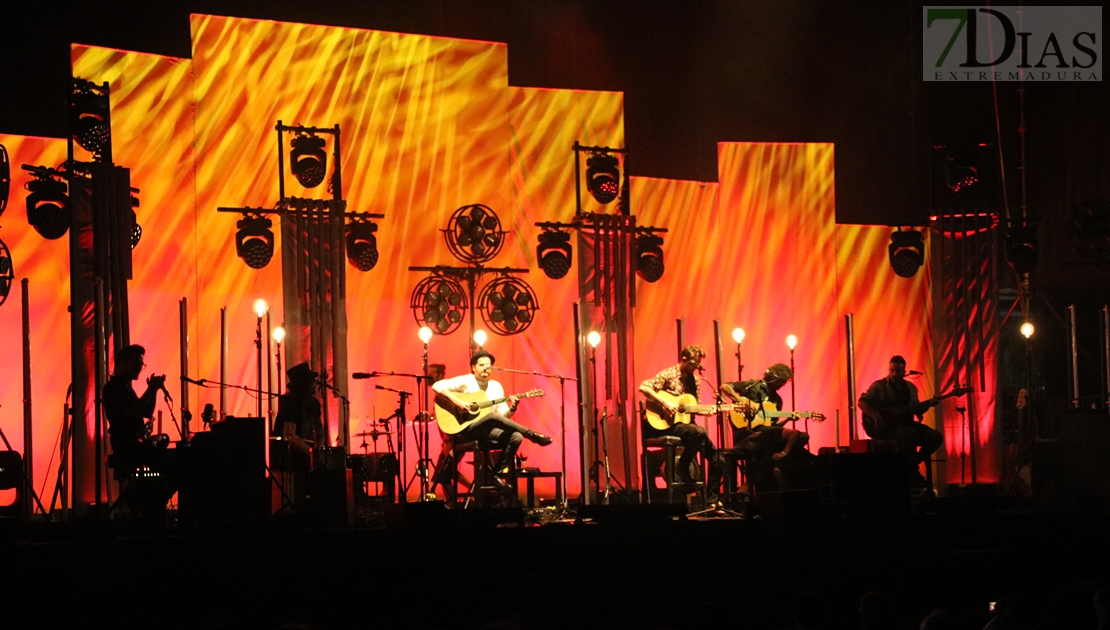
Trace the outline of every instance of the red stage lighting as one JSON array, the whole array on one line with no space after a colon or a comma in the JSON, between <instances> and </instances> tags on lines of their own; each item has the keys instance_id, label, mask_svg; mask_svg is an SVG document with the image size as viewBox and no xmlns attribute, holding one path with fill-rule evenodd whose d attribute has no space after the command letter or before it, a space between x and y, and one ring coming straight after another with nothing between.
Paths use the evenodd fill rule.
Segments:
<instances>
[{"instance_id":1,"label":"red stage lighting","mask_svg":"<svg viewBox=\"0 0 1110 630\"><path fill-rule=\"evenodd\" d=\"M607 204L616 199L620 191L620 174L618 158L614 155L596 154L587 159L587 188L594 198L601 204Z\"/></svg>"},{"instance_id":2,"label":"red stage lighting","mask_svg":"<svg viewBox=\"0 0 1110 630\"><path fill-rule=\"evenodd\" d=\"M315 188L323 182L326 174L327 157L324 149L326 142L324 138L314 135L302 134L294 137L291 142L292 148L290 153L291 169L293 174L301 185L307 188Z\"/></svg>"}]
</instances>

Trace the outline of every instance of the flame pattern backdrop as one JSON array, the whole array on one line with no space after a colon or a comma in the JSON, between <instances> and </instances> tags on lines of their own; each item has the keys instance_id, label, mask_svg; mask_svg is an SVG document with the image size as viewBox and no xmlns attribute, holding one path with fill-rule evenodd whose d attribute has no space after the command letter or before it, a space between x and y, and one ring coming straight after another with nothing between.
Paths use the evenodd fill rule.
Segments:
<instances>
[{"instance_id":1,"label":"flame pattern backdrop","mask_svg":"<svg viewBox=\"0 0 1110 630\"><path fill-rule=\"evenodd\" d=\"M115 163L132 168L132 185L141 188L143 240L135 251L135 277L131 284L131 339L148 347L147 364L179 383L177 300L189 298L191 376L218 378L220 308L228 307L230 383L255 382L253 299L263 297L272 305L274 325L282 322L279 261L253 271L234 255L235 214L216 213L216 207L272 207L279 195L274 123L342 127L343 193L350 210L386 213L378 231L379 265L368 274L347 269L350 370L419 373L422 351L408 300L422 274L407 271L409 265L455 264L440 232L456 207L483 202L500 214L508 245L488 266L526 267L541 304L532 327L523 334L489 339L500 366L573 378L575 341L571 321L578 288L572 277L550 281L537 267L535 221L569 221L575 213L573 144L624 147L623 94L508 86L505 44L329 27L198 15L192 17L193 58L189 60L76 45L72 49L74 75L111 83ZM844 313L855 312L858 387L884 375L889 355L902 352L913 365L933 366L928 273L907 280L895 277L885 258L891 228L835 225L833 145L825 143L723 143L718 146L719 183L631 178L632 211L642 224L665 227L666 275L654 285L637 278L633 391L640 381L676 361L675 319L687 318L687 341L711 349L714 318L722 321L724 378L737 376L731 328L744 327L744 377L756 377L772 362L790 362L785 335L797 334L797 407L841 419L811 426L815 447L847 441ZM35 488L52 487L57 464L53 461L69 370L68 266L65 241L44 241L19 216L22 199L15 195L1 234L11 248L19 277L30 277L35 414ZM543 387L548 396L526 402L519 418L544 433L560 436L559 381L546 375L501 375L508 392ZM9 334L0 354L8 377L0 381L0 419L15 448L21 449L18 335ZM396 398L369 380L350 383L351 431L362 432L396 409ZM16 164L59 165L65 158L65 142L54 139L0 136ZM448 365L448 375L466 372L466 326L453 335L432 339L428 360ZM566 384L568 486L573 494L580 488L575 385ZM530 465L559 470L560 446L527 449ZM252 416L254 398L232 391L227 412ZM19 331L18 298L0 311L4 331ZM218 402L215 389L192 390L191 409ZM287 194L323 197L323 189L306 191L287 176ZM386 377L381 384L414 392L414 379ZM598 205L584 191L584 211L616 212ZM410 473L416 457L409 432L406 458ZM12 190L21 191L26 172L14 171ZM715 367L707 360L707 379L716 383ZM929 369L921 390L932 391Z\"/></svg>"}]
</instances>

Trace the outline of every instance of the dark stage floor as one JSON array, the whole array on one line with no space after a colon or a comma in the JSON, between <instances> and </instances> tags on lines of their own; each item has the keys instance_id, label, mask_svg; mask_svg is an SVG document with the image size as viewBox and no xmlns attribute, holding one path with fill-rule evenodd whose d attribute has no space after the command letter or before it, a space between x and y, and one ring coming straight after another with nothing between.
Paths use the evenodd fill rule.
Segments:
<instances>
[{"instance_id":1,"label":"dark stage floor","mask_svg":"<svg viewBox=\"0 0 1110 630\"><path fill-rule=\"evenodd\" d=\"M791 508L756 519L675 520L661 511L632 506L600 513L596 522L557 521L542 525L495 525L512 512L474 511L447 513L420 504L393 515L389 525L351 529L310 527L277 519L203 525L186 532L150 535L129 521L38 524L24 529L18 542L6 537L0 592L8 628L16 618L33 627L106 626L169 628L272 628L294 619L321 628L475 628L506 618L525 628L673 627L780 628L789 625L789 602L802 590L817 590L827 603L833 628L859 628L856 609L861 593L878 589L892 596L904 620L918 619L936 606L955 611L968 628L981 628L988 618L987 603L1016 592L1032 600L1049 628L1095 628L1090 603L1096 581L1107 575L1107 522L1100 506L1064 511L1028 511L995 503L939 501L930 513L913 516Z\"/></svg>"}]
</instances>

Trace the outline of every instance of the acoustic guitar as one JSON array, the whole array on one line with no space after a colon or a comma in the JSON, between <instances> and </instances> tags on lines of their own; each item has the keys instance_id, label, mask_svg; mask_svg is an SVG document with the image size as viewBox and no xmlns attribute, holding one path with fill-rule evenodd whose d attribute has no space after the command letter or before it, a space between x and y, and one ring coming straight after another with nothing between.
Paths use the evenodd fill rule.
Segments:
<instances>
[{"instance_id":1,"label":"acoustic guitar","mask_svg":"<svg viewBox=\"0 0 1110 630\"><path fill-rule=\"evenodd\" d=\"M491 413L495 407L509 400L513 395L490 400L485 392L478 391L471 393L462 393L452 392L453 396L468 404L464 407L458 407L451 398L442 393L437 393L435 400L436 421L441 431L449 435L455 435ZM514 396L519 399L545 396L544 391L538 388Z\"/></svg>"},{"instance_id":2,"label":"acoustic guitar","mask_svg":"<svg viewBox=\"0 0 1110 630\"><path fill-rule=\"evenodd\" d=\"M667 429L675 424L690 424L694 415L714 415L721 411L728 411L732 410L732 405L699 404L695 396L691 394L684 394L677 396L665 391L657 391L657 395L678 408L675 414L671 415L662 404L652 399L646 400L646 419L650 426L661 431Z\"/></svg>"},{"instance_id":3,"label":"acoustic guitar","mask_svg":"<svg viewBox=\"0 0 1110 630\"><path fill-rule=\"evenodd\" d=\"M822 422L827 418L824 414L817 412L789 412L779 411L776 405L770 401L765 401L754 410L750 404L729 404L730 420L735 428L755 431L764 428L781 426L788 422L800 419L810 419L816 422Z\"/></svg>"}]
</instances>

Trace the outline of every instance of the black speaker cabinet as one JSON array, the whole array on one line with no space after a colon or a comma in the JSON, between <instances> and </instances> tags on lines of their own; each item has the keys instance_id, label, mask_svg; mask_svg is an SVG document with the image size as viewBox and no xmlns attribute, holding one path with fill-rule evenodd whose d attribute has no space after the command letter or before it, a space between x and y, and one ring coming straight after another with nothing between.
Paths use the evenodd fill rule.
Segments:
<instances>
[{"instance_id":1,"label":"black speaker cabinet","mask_svg":"<svg viewBox=\"0 0 1110 630\"><path fill-rule=\"evenodd\" d=\"M909 454L880 452L876 453L841 453L819 456L817 464L821 501L860 512L908 513L911 505L910 489L912 462Z\"/></svg>"},{"instance_id":2,"label":"black speaker cabinet","mask_svg":"<svg viewBox=\"0 0 1110 630\"><path fill-rule=\"evenodd\" d=\"M213 425L210 431L195 434L189 445L177 450L182 478L179 494L179 509L183 520L224 519L251 516L265 516L269 514L271 501L269 480L266 476L264 420L260 418L229 418Z\"/></svg>"}]
</instances>

